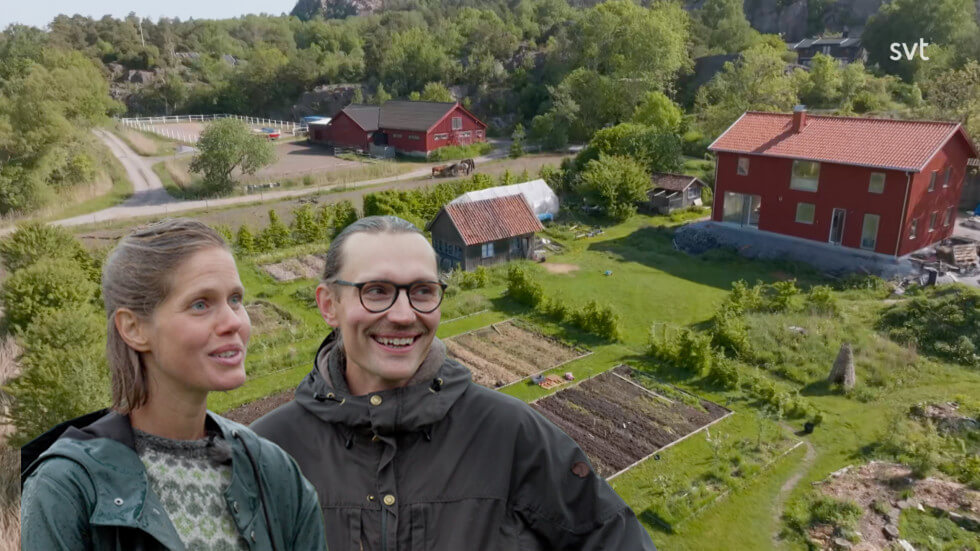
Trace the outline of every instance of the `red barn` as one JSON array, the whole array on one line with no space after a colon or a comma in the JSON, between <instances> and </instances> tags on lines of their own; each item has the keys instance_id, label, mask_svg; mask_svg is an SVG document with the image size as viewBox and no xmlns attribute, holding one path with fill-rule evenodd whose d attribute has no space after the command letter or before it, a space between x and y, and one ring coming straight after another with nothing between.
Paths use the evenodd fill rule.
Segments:
<instances>
[{"instance_id":1,"label":"red barn","mask_svg":"<svg viewBox=\"0 0 980 551\"><path fill-rule=\"evenodd\" d=\"M310 134L311 141L336 146L367 150L370 143L392 146L397 153L424 157L436 149L449 145L466 145L486 141L486 125L458 103L410 101L388 101L382 106L350 105L343 110L320 132Z\"/></svg>"},{"instance_id":2,"label":"red barn","mask_svg":"<svg viewBox=\"0 0 980 551\"><path fill-rule=\"evenodd\" d=\"M715 221L899 257L951 236L968 160L979 155L959 123L810 115L800 106L792 114L746 112L708 148L717 155L714 203L712 217Z\"/></svg>"}]
</instances>

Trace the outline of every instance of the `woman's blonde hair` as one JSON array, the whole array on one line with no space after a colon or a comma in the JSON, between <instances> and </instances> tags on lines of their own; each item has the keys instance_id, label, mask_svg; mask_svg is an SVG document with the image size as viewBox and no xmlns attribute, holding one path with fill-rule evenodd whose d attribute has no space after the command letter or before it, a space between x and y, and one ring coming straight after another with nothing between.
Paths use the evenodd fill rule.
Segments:
<instances>
[{"instance_id":1,"label":"woman's blonde hair","mask_svg":"<svg viewBox=\"0 0 980 551\"><path fill-rule=\"evenodd\" d=\"M115 314L121 308L126 308L142 319L149 319L158 305L165 301L170 294L175 272L181 264L198 251L209 248L229 249L228 245L216 231L200 221L184 218L174 218L139 227L120 240L105 262L102 274L102 291L107 317L107 357L112 380L113 409L125 414L145 404L148 398L145 367L140 354L124 341L115 325Z\"/></svg>"}]
</instances>

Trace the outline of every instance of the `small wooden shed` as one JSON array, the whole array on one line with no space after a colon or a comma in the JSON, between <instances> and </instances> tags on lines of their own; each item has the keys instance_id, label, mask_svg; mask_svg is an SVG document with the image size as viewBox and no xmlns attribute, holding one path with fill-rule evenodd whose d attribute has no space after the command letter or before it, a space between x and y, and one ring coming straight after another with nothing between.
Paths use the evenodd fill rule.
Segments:
<instances>
[{"instance_id":1,"label":"small wooden shed","mask_svg":"<svg viewBox=\"0 0 980 551\"><path fill-rule=\"evenodd\" d=\"M647 192L648 202L645 206L648 211L663 214L668 214L673 211L693 206L698 206L702 204L701 193L706 184L698 178L686 175L671 173L654 173L651 178L652 187Z\"/></svg>"}]
</instances>

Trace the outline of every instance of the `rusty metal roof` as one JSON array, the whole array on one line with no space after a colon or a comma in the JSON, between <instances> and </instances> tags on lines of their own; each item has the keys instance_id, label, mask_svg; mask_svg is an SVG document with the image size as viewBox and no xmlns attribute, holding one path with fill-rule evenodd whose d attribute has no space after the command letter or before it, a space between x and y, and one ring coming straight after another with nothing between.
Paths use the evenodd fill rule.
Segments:
<instances>
[{"instance_id":1,"label":"rusty metal roof","mask_svg":"<svg viewBox=\"0 0 980 551\"><path fill-rule=\"evenodd\" d=\"M793 114L782 113L746 112L708 148L713 151L753 154L915 172L921 172L930 159L951 139L958 133L967 143L973 157L977 155L976 149L957 122L942 122L814 115L807 113L805 126L798 133L792 130Z\"/></svg>"},{"instance_id":2,"label":"rusty metal roof","mask_svg":"<svg viewBox=\"0 0 980 551\"><path fill-rule=\"evenodd\" d=\"M465 245L469 246L541 231L543 227L521 194L463 203L452 203L445 205L444 210L462 237Z\"/></svg>"}]
</instances>

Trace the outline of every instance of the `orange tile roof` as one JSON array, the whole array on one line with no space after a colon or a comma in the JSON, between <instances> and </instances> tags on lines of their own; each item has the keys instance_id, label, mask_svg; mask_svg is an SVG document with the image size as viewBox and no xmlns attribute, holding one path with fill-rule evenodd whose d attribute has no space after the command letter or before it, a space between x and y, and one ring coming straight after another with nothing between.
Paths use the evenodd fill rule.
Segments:
<instances>
[{"instance_id":1,"label":"orange tile roof","mask_svg":"<svg viewBox=\"0 0 980 551\"><path fill-rule=\"evenodd\" d=\"M908 171L920 172L941 147L958 132L970 145L972 156L977 156L976 149L958 123L828 116L807 114L805 127L796 134L791 129L793 114L778 113L746 112L708 148L712 151L743 153Z\"/></svg>"},{"instance_id":2,"label":"orange tile roof","mask_svg":"<svg viewBox=\"0 0 980 551\"><path fill-rule=\"evenodd\" d=\"M459 232L467 246L478 244L540 231L543 227L528 205L522 194L493 198L466 203L450 203L444 207L452 222Z\"/></svg>"}]
</instances>

